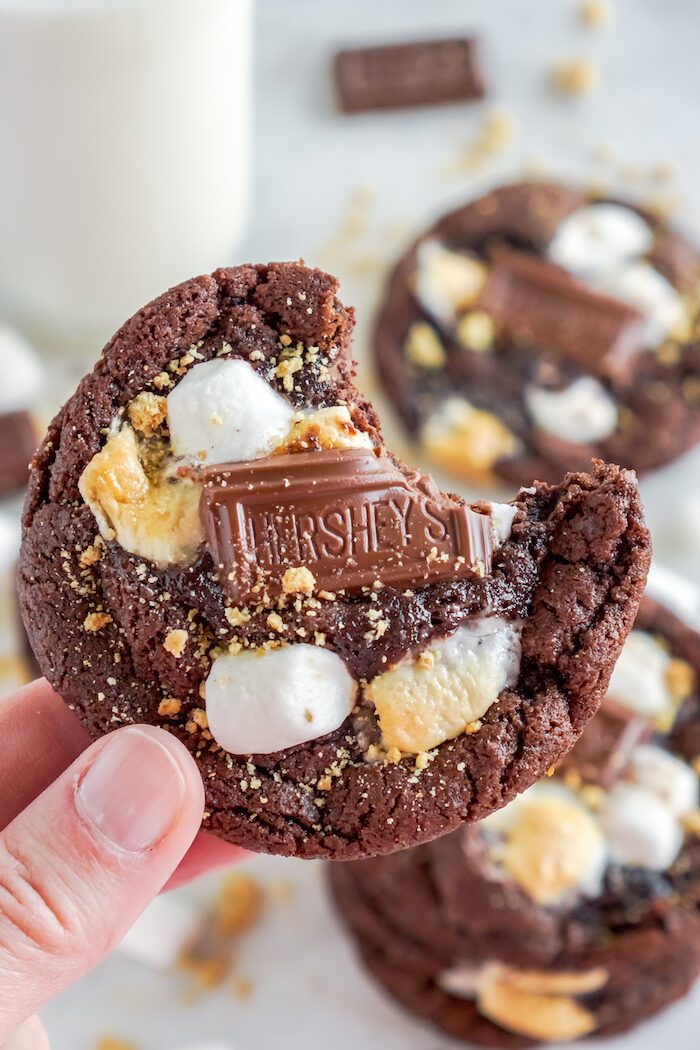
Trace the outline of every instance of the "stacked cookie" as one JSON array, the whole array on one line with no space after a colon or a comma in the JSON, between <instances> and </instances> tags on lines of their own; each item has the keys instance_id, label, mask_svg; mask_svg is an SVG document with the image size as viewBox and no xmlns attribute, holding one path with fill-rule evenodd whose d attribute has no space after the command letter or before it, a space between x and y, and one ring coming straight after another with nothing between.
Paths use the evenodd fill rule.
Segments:
<instances>
[{"instance_id":1,"label":"stacked cookie","mask_svg":"<svg viewBox=\"0 0 700 1050\"><path fill-rule=\"evenodd\" d=\"M336 902L368 968L382 985L411 1010L449 1032L477 1044L512 1047L623 1031L685 994L700 970L700 797L700 635L659 604L646 597L613 674L601 711L558 770L486 820L408 853L332 868L331 880Z\"/></svg>"},{"instance_id":2,"label":"stacked cookie","mask_svg":"<svg viewBox=\"0 0 700 1050\"><path fill-rule=\"evenodd\" d=\"M444 216L399 260L389 280L377 321L374 344L377 366L387 394L409 432L434 464L462 479L527 484L531 477L553 480L566 470L583 469L594 456L643 471L671 461L700 440L700 343L697 336L700 299L700 254L683 238L655 216L630 204L553 183L507 185Z\"/></svg>"}]
</instances>

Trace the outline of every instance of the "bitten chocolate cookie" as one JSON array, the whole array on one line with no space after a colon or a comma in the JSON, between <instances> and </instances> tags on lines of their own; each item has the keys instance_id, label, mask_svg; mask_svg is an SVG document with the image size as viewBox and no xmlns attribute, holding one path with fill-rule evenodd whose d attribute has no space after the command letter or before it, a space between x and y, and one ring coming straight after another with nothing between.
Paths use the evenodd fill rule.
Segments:
<instances>
[{"instance_id":1,"label":"bitten chocolate cookie","mask_svg":"<svg viewBox=\"0 0 700 1050\"><path fill-rule=\"evenodd\" d=\"M182 284L143 309L119 331L52 425L35 462L25 512L19 583L24 619L42 669L95 736L126 723L146 721L176 732L198 758L207 791L206 825L221 836L252 849L302 856L350 857L389 852L483 817L532 783L571 747L602 699L614 660L634 618L648 565L648 542L633 475L600 463L592 475L571 475L558 486L533 485L509 505L474 504L440 493L430 479L408 471L384 448L373 409L353 386L349 347L354 316L336 299L336 279L294 263L226 269Z\"/></svg>"},{"instance_id":2,"label":"bitten chocolate cookie","mask_svg":"<svg viewBox=\"0 0 700 1050\"><path fill-rule=\"evenodd\" d=\"M555 776L532 787L496 814L433 843L395 856L331 867L331 881L338 907L359 944L362 957L379 982L408 1007L454 1035L482 1045L512 1047L622 1032L686 994L700 970L700 825L698 778L700 767L700 636L655 602L646 598L614 671L602 708Z\"/></svg>"},{"instance_id":3,"label":"bitten chocolate cookie","mask_svg":"<svg viewBox=\"0 0 700 1050\"><path fill-rule=\"evenodd\" d=\"M478 482L494 478L525 485L534 477L556 482L564 470L585 469L593 455L642 471L665 464L700 441L700 345L698 319L700 300L700 254L664 223L634 206L555 184L536 183L505 186L442 217L399 261L390 276L376 325L374 347L381 380L408 431L435 464L462 478Z\"/></svg>"}]
</instances>

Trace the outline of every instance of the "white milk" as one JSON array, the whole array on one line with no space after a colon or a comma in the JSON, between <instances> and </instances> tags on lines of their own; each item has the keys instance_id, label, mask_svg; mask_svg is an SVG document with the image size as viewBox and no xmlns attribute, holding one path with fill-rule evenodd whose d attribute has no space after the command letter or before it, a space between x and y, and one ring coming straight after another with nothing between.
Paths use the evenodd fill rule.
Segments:
<instances>
[{"instance_id":1,"label":"white milk","mask_svg":"<svg viewBox=\"0 0 700 1050\"><path fill-rule=\"evenodd\" d=\"M180 280L232 261L245 221L248 171L250 0L0 0L0 312L60 341L89 335L105 336L147 300Z\"/></svg>"}]
</instances>

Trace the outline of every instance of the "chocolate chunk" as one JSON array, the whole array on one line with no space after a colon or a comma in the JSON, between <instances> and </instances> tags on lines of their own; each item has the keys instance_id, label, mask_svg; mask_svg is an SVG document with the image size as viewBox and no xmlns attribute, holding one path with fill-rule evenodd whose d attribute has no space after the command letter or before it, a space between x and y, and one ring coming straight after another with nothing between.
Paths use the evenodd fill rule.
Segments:
<instances>
[{"instance_id":1,"label":"chocolate chunk","mask_svg":"<svg viewBox=\"0 0 700 1050\"><path fill-rule=\"evenodd\" d=\"M588 730L562 764L562 769L573 768L578 770L586 781L597 783L608 791L625 771L635 747L647 741L652 736L652 726L649 720L607 696L596 718Z\"/></svg>"},{"instance_id":2,"label":"chocolate chunk","mask_svg":"<svg viewBox=\"0 0 700 1050\"><path fill-rule=\"evenodd\" d=\"M509 338L543 351L552 351L602 376L617 375L629 370L635 358L644 348L643 338L644 322L640 312L618 300L593 292L563 270L529 253L503 251L496 254L480 299L480 307L491 315Z\"/></svg>"},{"instance_id":3,"label":"chocolate chunk","mask_svg":"<svg viewBox=\"0 0 700 1050\"><path fill-rule=\"evenodd\" d=\"M334 65L338 99L341 110L349 113L370 110L416 106L482 98L485 92L475 39L465 37L345 50L336 55Z\"/></svg>"},{"instance_id":4,"label":"chocolate chunk","mask_svg":"<svg viewBox=\"0 0 700 1050\"><path fill-rule=\"evenodd\" d=\"M305 567L314 575L318 589L354 591L378 581L406 586L490 571L493 542L490 517L439 494L425 478L404 475L385 453L359 449L275 456L252 462L212 467L205 470L201 514L206 540L220 571L223 589L237 605L266 593L274 596L282 592L282 577L287 569Z\"/></svg>"},{"instance_id":5,"label":"chocolate chunk","mask_svg":"<svg viewBox=\"0 0 700 1050\"><path fill-rule=\"evenodd\" d=\"M0 496L7 495L23 488L27 481L29 470L29 462L36 449L38 441L36 431L30 414L25 411L0 415L0 446L2 453L0 460Z\"/></svg>"}]
</instances>

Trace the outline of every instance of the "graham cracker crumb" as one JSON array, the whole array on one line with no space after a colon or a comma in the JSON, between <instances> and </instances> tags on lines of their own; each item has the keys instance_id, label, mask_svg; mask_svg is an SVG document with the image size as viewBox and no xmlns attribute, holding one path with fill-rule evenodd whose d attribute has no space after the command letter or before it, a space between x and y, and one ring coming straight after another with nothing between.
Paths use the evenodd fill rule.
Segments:
<instances>
[{"instance_id":1,"label":"graham cracker crumb","mask_svg":"<svg viewBox=\"0 0 700 1050\"><path fill-rule=\"evenodd\" d=\"M286 570L282 578L282 589L285 594L294 594L299 593L308 595L312 594L316 584L315 578L313 574L308 568L303 566L296 568L290 568Z\"/></svg>"},{"instance_id":2,"label":"graham cracker crumb","mask_svg":"<svg viewBox=\"0 0 700 1050\"><path fill-rule=\"evenodd\" d=\"M173 656L177 658L181 657L185 649L188 638L187 632L183 629L172 629L168 632L162 646Z\"/></svg>"},{"instance_id":3,"label":"graham cracker crumb","mask_svg":"<svg viewBox=\"0 0 700 1050\"><path fill-rule=\"evenodd\" d=\"M237 607L229 607L224 610L227 621L234 628L244 624L250 620L250 613Z\"/></svg>"},{"instance_id":4,"label":"graham cracker crumb","mask_svg":"<svg viewBox=\"0 0 700 1050\"><path fill-rule=\"evenodd\" d=\"M471 173L481 170L496 155L504 151L511 143L515 135L515 125L512 115L506 110L502 108L492 108L486 113L481 127L476 137L464 153L462 166Z\"/></svg>"},{"instance_id":5,"label":"graham cracker crumb","mask_svg":"<svg viewBox=\"0 0 700 1050\"><path fill-rule=\"evenodd\" d=\"M582 58L560 60L552 68L550 74L550 82L553 88L557 93L571 97L589 94L598 88L600 81L599 69L589 60Z\"/></svg>"},{"instance_id":6,"label":"graham cracker crumb","mask_svg":"<svg viewBox=\"0 0 700 1050\"><path fill-rule=\"evenodd\" d=\"M592 28L600 28L608 24L611 19L611 9L605 0L583 0L579 8L579 18L582 24Z\"/></svg>"},{"instance_id":7,"label":"graham cracker crumb","mask_svg":"<svg viewBox=\"0 0 700 1050\"><path fill-rule=\"evenodd\" d=\"M169 388L172 384L172 381L167 372L163 371L156 375L153 380L153 385L156 389L160 390Z\"/></svg>"},{"instance_id":8,"label":"graham cracker crumb","mask_svg":"<svg viewBox=\"0 0 700 1050\"><path fill-rule=\"evenodd\" d=\"M149 436L156 432L166 418L167 412L167 402L165 397L148 392L142 392L130 403L127 412L130 421L135 430Z\"/></svg>"},{"instance_id":9,"label":"graham cracker crumb","mask_svg":"<svg viewBox=\"0 0 700 1050\"><path fill-rule=\"evenodd\" d=\"M413 324L408 333L406 344L406 355L413 364L426 369L437 370L444 366L446 359L446 353L441 340L435 328L427 322L418 321Z\"/></svg>"},{"instance_id":10,"label":"graham cracker crumb","mask_svg":"<svg viewBox=\"0 0 700 1050\"><path fill-rule=\"evenodd\" d=\"M251 998L253 990L253 985L251 980L246 977L239 977L233 982L232 989L234 995L237 999L246 1001Z\"/></svg>"},{"instance_id":11,"label":"graham cracker crumb","mask_svg":"<svg viewBox=\"0 0 700 1050\"><path fill-rule=\"evenodd\" d=\"M159 705L158 710L158 715L165 717L173 717L178 715L181 711L182 703L180 699L170 697L162 700Z\"/></svg>"},{"instance_id":12,"label":"graham cracker crumb","mask_svg":"<svg viewBox=\"0 0 700 1050\"><path fill-rule=\"evenodd\" d=\"M679 700L684 700L693 692L696 682L695 672L692 666L685 660L678 658L673 658L669 663L666 672L666 684L672 694Z\"/></svg>"},{"instance_id":13,"label":"graham cracker crumb","mask_svg":"<svg viewBox=\"0 0 700 1050\"><path fill-rule=\"evenodd\" d=\"M199 929L180 955L179 968L194 980L194 991L204 991L220 985L229 977L236 958L240 937L258 922L263 910L264 898L262 889L258 883L247 875L236 873L225 877L220 886L216 898L202 916Z\"/></svg>"},{"instance_id":14,"label":"graham cracker crumb","mask_svg":"<svg viewBox=\"0 0 700 1050\"><path fill-rule=\"evenodd\" d=\"M427 670L432 668L435 663L435 657L434 653L428 650L425 650L418 655L417 662L420 667Z\"/></svg>"},{"instance_id":15,"label":"graham cracker crumb","mask_svg":"<svg viewBox=\"0 0 700 1050\"><path fill-rule=\"evenodd\" d=\"M284 622L281 616L276 612L271 612L266 619L267 624L270 629L279 632L283 632L285 628Z\"/></svg>"},{"instance_id":16,"label":"graham cracker crumb","mask_svg":"<svg viewBox=\"0 0 700 1050\"><path fill-rule=\"evenodd\" d=\"M112 622L112 616L105 612L94 612L87 615L83 622L83 626L84 630L94 633L99 631L108 624Z\"/></svg>"},{"instance_id":17,"label":"graham cracker crumb","mask_svg":"<svg viewBox=\"0 0 700 1050\"><path fill-rule=\"evenodd\" d=\"M79 559L80 563L83 567L89 567L100 561L102 556L102 548L96 544L92 544L85 548L82 552Z\"/></svg>"},{"instance_id":18,"label":"graham cracker crumb","mask_svg":"<svg viewBox=\"0 0 700 1050\"><path fill-rule=\"evenodd\" d=\"M191 716L192 721L201 729L208 729L208 721L206 711L201 708L197 708L192 711Z\"/></svg>"}]
</instances>

